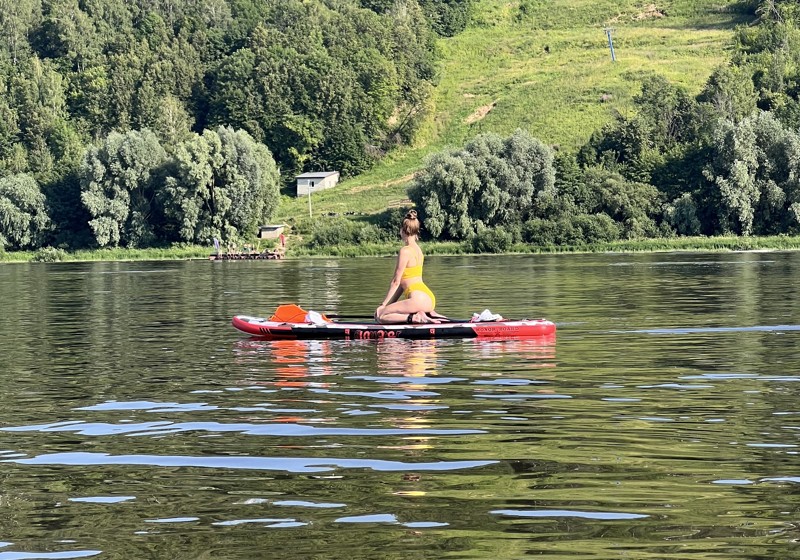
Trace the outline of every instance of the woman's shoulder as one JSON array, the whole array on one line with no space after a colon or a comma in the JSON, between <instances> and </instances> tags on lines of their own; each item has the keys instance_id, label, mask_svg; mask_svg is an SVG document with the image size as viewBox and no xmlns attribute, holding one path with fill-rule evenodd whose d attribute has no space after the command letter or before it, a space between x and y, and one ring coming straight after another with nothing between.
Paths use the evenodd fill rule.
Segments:
<instances>
[{"instance_id":1,"label":"woman's shoulder","mask_svg":"<svg viewBox=\"0 0 800 560\"><path fill-rule=\"evenodd\" d=\"M422 248L417 245L415 246L407 245L400 248L400 254L412 256L415 256L423 254Z\"/></svg>"}]
</instances>

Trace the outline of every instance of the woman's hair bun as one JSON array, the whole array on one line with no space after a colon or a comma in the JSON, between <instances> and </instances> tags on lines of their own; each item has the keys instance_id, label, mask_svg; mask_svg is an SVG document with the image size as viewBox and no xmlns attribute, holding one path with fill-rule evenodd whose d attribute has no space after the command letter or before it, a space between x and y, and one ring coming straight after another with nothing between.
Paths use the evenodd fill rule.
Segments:
<instances>
[{"instance_id":1,"label":"woman's hair bun","mask_svg":"<svg viewBox=\"0 0 800 560\"><path fill-rule=\"evenodd\" d=\"M417 211L413 209L412 209L407 212L405 219L412 220L418 219L417 218Z\"/></svg>"}]
</instances>

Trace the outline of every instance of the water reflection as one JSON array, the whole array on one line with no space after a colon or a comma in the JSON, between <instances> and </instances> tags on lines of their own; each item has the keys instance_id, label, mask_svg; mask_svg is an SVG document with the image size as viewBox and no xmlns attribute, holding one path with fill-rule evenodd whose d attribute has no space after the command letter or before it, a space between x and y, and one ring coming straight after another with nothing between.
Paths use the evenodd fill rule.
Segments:
<instances>
[{"instance_id":1,"label":"water reflection","mask_svg":"<svg viewBox=\"0 0 800 560\"><path fill-rule=\"evenodd\" d=\"M451 316L469 315L477 304L558 321L558 347L553 340L303 341L245 340L229 326L229 317L297 298L318 310L383 296L362 281L387 266L381 259L267 263L183 263L0 267L0 293L6 303L0 325L1 380L0 405L0 559L102 557L258 558L268 549L290 560L314 557L516 558L545 554L552 558L791 558L795 550L800 425L797 401L800 309L800 254L658 255L430 258L428 265L448 290ZM503 291L481 279L503 277Z\"/></svg>"},{"instance_id":2,"label":"water reflection","mask_svg":"<svg viewBox=\"0 0 800 560\"><path fill-rule=\"evenodd\" d=\"M249 360L242 363L252 363L252 359L263 360L272 365L271 373L275 377L269 380L257 379L244 379L241 383L285 388L326 387L330 384L322 379L333 374L331 354L331 340L277 340L273 341L252 339L235 342L234 351L238 357L247 357Z\"/></svg>"},{"instance_id":3,"label":"water reflection","mask_svg":"<svg viewBox=\"0 0 800 560\"><path fill-rule=\"evenodd\" d=\"M280 471L292 473L310 473L329 472L339 469L371 469L377 471L445 471L475 468L491 464L495 461L447 461L406 463L399 461L360 459L265 457L211 457L189 456L147 455L112 455L101 453L76 452L44 454L24 459L0 460L0 464L10 462L23 465L99 466L104 465L139 465L169 467L183 467Z\"/></svg>"},{"instance_id":4,"label":"water reflection","mask_svg":"<svg viewBox=\"0 0 800 560\"><path fill-rule=\"evenodd\" d=\"M468 344L465 348L472 359L487 360L511 356L516 360L526 360L530 362L526 366L533 368L542 368L555 367L556 349L556 333L547 336L517 339L491 339L479 338L467 340Z\"/></svg>"},{"instance_id":5,"label":"water reflection","mask_svg":"<svg viewBox=\"0 0 800 560\"><path fill-rule=\"evenodd\" d=\"M383 406L395 412L388 420L391 424L404 429L419 429L431 427L436 419L430 415L433 410L449 408L442 401L437 391L426 391L428 385L427 380L438 375L438 365L437 341L432 340L405 341L401 340L389 340L376 346L377 364L377 371L399 378L399 382L395 383L399 390L414 391L411 398L401 404ZM385 449L403 450L408 456L422 456L424 450L434 447L429 437L405 437L403 444L380 446Z\"/></svg>"},{"instance_id":6,"label":"water reflection","mask_svg":"<svg viewBox=\"0 0 800 560\"><path fill-rule=\"evenodd\" d=\"M410 378L432 376L437 375L438 366L437 362L438 356L437 348L441 341L433 340L384 340L375 345L377 359L378 373Z\"/></svg>"}]
</instances>

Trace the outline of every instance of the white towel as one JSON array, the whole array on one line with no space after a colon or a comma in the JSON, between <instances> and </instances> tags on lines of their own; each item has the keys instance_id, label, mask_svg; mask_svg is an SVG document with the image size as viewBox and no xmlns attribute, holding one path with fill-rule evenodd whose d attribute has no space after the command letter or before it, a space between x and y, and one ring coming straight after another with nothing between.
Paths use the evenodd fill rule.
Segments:
<instances>
[{"instance_id":1,"label":"white towel","mask_svg":"<svg viewBox=\"0 0 800 560\"><path fill-rule=\"evenodd\" d=\"M322 325L327 323L321 314L315 311L309 311L306 316L305 319L306 322L311 323L315 325Z\"/></svg>"},{"instance_id":2,"label":"white towel","mask_svg":"<svg viewBox=\"0 0 800 560\"><path fill-rule=\"evenodd\" d=\"M501 315L492 313L489 309L486 309L479 314L474 313L472 317L472 322L484 322L499 321L504 319Z\"/></svg>"}]
</instances>

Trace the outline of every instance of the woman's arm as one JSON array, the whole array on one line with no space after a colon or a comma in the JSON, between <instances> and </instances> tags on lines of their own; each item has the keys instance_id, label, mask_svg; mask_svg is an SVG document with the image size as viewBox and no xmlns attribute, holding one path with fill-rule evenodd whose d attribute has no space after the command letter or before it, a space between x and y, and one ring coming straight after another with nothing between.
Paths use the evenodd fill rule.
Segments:
<instances>
[{"instance_id":1,"label":"woman's arm","mask_svg":"<svg viewBox=\"0 0 800 560\"><path fill-rule=\"evenodd\" d=\"M406 267L409 260L409 255L404 246L399 252L395 271L386 296L383 301L381 307L385 306L398 300L402 292L400 285L402 279L402 275Z\"/></svg>"}]
</instances>

